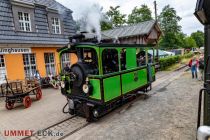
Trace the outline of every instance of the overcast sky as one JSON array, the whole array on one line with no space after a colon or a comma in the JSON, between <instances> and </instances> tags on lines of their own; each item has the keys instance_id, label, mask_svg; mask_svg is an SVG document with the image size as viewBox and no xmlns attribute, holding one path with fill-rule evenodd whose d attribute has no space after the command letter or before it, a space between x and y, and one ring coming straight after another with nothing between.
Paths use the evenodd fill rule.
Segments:
<instances>
[{"instance_id":1,"label":"overcast sky","mask_svg":"<svg viewBox=\"0 0 210 140\"><path fill-rule=\"evenodd\" d=\"M108 11L110 6L115 6L119 5L121 8L120 7L121 12L128 15L132 10L135 6L140 6L144 4L148 5L149 7L153 12L153 18L154 16L154 7L153 0L56 0L73 11L73 16L75 20L80 18L85 10L86 9L90 6L94 4L98 4L102 6L104 8L103 12ZM194 12L195 7L196 3L196 0L157 0L157 2L158 14L159 14L164 6L168 4L176 9L177 13L182 19L180 22L180 24L184 33L189 35L193 32L197 31L198 30L202 30L203 32L203 27L198 21L193 14Z\"/></svg>"}]
</instances>

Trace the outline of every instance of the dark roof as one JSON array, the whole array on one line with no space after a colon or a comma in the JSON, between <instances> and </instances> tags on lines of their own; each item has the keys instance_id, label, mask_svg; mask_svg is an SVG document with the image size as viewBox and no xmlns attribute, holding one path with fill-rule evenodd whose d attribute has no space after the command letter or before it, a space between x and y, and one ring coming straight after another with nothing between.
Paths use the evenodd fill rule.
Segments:
<instances>
[{"instance_id":1,"label":"dark roof","mask_svg":"<svg viewBox=\"0 0 210 140\"><path fill-rule=\"evenodd\" d=\"M31 5L33 5L37 4L45 6L50 9L57 10L57 11L64 10L71 11L72 13L72 11L56 1L57 0L13 0L11 1L23 3Z\"/></svg>"},{"instance_id":2,"label":"dark roof","mask_svg":"<svg viewBox=\"0 0 210 140\"><path fill-rule=\"evenodd\" d=\"M63 29L62 34L49 34L50 30L49 26L47 13L52 11L47 11L47 9L44 5L45 5L49 7L54 8L58 7L58 5L62 7L63 6L54 0L36 0L36 4L34 4L34 0L1 0L0 5L0 44L46 44L63 45L68 43L69 42L68 37L74 35L76 31L76 25L74 19L73 21L72 12L69 10L65 10L65 8L61 9L64 10L62 13L58 13L58 14L61 18L63 24L62 27ZM16 1L29 4L33 4L34 10L34 21L33 19L34 26L34 30L31 31L33 32L23 32L16 30L16 29L13 16L12 7L11 1Z\"/></svg>"},{"instance_id":3,"label":"dark roof","mask_svg":"<svg viewBox=\"0 0 210 140\"><path fill-rule=\"evenodd\" d=\"M149 33L156 23L156 21L154 20L149 20L151 21L147 21L136 24L131 25L127 26L124 26L116 28L109 30L103 31L102 34L102 40L110 39L115 38L121 38L133 36L140 35L145 35L149 34Z\"/></svg>"}]
</instances>

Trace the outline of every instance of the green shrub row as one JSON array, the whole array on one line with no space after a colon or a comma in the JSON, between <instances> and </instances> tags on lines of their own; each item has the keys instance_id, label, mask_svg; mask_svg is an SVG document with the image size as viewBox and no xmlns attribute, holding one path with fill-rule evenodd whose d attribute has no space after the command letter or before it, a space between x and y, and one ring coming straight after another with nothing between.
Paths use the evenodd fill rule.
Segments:
<instances>
[{"instance_id":1,"label":"green shrub row","mask_svg":"<svg viewBox=\"0 0 210 140\"><path fill-rule=\"evenodd\" d=\"M194 54L192 53L188 53L184 55L183 54L182 58L189 58L193 57Z\"/></svg>"},{"instance_id":2,"label":"green shrub row","mask_svg":"<svg viewBox=\"0 0 210 140\"><path fill-rule=\"evenodd\" d=\"M193 54L191 53L189 53L182 56L180 55L174 56L170 56L165 58L161 58L159 59L160 69L163 70L164 70L168 67L172 65L181 61L181 59L185 58L189 58L193 56Z\"/></svg>"}]
</instances>

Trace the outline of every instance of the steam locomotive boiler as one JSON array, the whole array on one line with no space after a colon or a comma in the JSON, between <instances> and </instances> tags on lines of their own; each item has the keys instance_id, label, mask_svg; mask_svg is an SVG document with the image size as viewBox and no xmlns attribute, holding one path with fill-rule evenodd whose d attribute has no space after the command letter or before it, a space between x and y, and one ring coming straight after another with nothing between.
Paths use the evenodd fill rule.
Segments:
<instances>
[{"instance_id":1,"label":"steam locomotive boiler","mask_svg":"<svg viewBox=\"0 0 210 140\"><path fill-rule=\"evenodd\" d=\"M61 62L61 93L67 97L68 103L68 113L80 115L86 117L87 121L92 121L97 119L118 106L121 105L131 97L137 94L136 91L140 90L145 91L150 87L153 81L155 81L155 71L154 50L153 45L140 45L118 44L104 44L85 42L77 42L75 43L71 43L64 47L58 50L61 61L64 58L69 58L69 56L73 55L77 57L77 62L69 66L67 63Z\"/></svg>"}]
</instances>

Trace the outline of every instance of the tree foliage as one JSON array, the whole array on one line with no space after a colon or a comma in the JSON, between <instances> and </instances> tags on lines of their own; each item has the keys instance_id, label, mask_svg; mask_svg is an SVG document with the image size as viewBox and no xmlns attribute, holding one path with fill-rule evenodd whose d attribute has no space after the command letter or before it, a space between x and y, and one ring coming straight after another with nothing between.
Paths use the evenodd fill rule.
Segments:
<instances>
[{"instance_id":1,"label":"tree foliage","mask_svg":"<svg viewBox=\"0 0 210 140\"><path fill-rule=\"evenodd\" d=\"M185 47L183 47L189 49L192 48L196 48L197 47L196 42L192 37L186 37L185 40Z\"/></svg>"},{"instance_id":2,"label":"tree foliage","mask_svg":"<svg viewBox=\"0 0 210 140\"><path fill-rule=\"evenodd\" d=\"M165 6L160 14L160 16L158 17L163 34L163 36L160 42L159 41L160 47L169 48L171 48L172 49L181 47L183 43L183 39L182 38L183 36L181 32L181 26L178 24L181 19L182 18L178 16L175 9L171 7L169 6L171 5L166 5L168 6Z\"/></svg>"},{"instance_id":3,"label":"tree foliage","mask_svg":"<svg viewBox=\"0 0 210 140\"><path fill-rule=\"evenodd\" d=\"M195 41L197 46L199 47L203 47L204 45L204 33L202 31L199 31L192 33L191 36Z\"/></svg>"},{"instance_id":4,"label":"tree foliage","mask_svg":"<svg viewBox=\"0 0 210 140\"><path fill-rule=\"evenodd\" d=\"M160 14L159 19L161 28L164 33L172 32L175 33L179 33L181 30L181 25L180 27L178 23L181 19L182 18L178 16L175 9L171 7L169 6L171 5L166 5L168 6L165 6Z\"/></svg>"},{"instance_id":5,"label":"tree foliage","mask_svg":"<svg viewBox=\"0 0 210 140\"><path fill-rule=\"evenodd\" d=\"M181 34L175 34L171 32L167 33L166 35L162 36L159 42L159 44L160 48L169 49L175 49L183 47L184 43L184 39L182 38Z\"/></svg>"},{"instance_id":6,"label":"tree foliage","mask_svg":"<svg viewBox=\"0 0 210 140\"><path fill-rule=\"evenodd\" d=\"M147 21L152 19L152 13L148 6L144 4L143 6L142 4L140 8L136 7L132 10L132 13L128 15L128 19L127 23L129 24L133 24L141 22Z\"/></svg>"},{"instance_id":7,"label":"tree foliage","mask_svg":"<svg viewBox=\"0 0 210 140\"><path fill-rule=\"evenodd\" d=\"M101 22L101 29L102 31L112 29L113 27L113 26L112 22L111 22L105 12L103 15L103 20Z\"/></svg>"},{"instance_id":8,"label":"tree foliage","mask_svg":"<svg viewBox=\"0 0 210 140\"><path fill-rule=\"evenodd\" d=\"M126 15L121 13L119 9L121 7L119 6L114 7L110 6L110 8L108 12L106 14L111 22L112 22L113 27L118 27L124 25L126 22Z\"/></svg>"}]
</instances>

